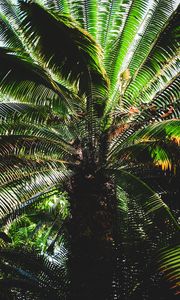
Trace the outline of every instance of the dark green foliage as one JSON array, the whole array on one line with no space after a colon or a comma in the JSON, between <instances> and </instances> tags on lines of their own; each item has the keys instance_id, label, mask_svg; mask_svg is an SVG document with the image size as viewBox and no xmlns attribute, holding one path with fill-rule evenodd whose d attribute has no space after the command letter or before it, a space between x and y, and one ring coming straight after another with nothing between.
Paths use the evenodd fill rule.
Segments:
<instances>
[{"instance_id":1,"label":"dark green foliage","mask_svg":"<svg viewBox=\"0 0 180 300\"><path fill-rule=\"evenodd\" d=\"M178 181L180 132L179 119L179 90L178 29L179 9L172 1L118 0L92 1L70 0L43 0L33 1L27 0L5 1L0 4L0 164L0 274L0 299L11 299L112 300L145 300L152 299L169 300L179 294L178 262L179 258L177 212L168 207L172 178ZM50 200L58 196L59 190L65 192L68 200L65 205ZM167 184L162 185L163 177Z\"/></svg>"}]
</instances>

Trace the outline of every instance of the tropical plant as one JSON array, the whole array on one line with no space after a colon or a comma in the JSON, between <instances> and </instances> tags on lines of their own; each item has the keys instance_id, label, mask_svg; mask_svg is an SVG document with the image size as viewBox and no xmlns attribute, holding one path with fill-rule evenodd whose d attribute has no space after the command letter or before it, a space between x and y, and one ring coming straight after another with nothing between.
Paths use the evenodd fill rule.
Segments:
<instances>
[{"instance_id":1,"label":"tropical plant","mask_svg":"<svg viewBox=\"0 0 180 300\"><path fill-rule=\"evenodd\" d=\"M7 225L3 229L3 233L5 233L10 240L6 240L11 243L11 247L17 248L24 247L30 249L37 250L41 253L49 252L53 252L55 245L56 247L56 253L57 251L58 245L61 239L58 233L61 229L64 219L68 217L69 212L68 207L69 205L66 194L60 192L57 190L52 193L54 194L49 193L49 195L39 197L38 201L26 207L26 209L23 205L19 212L16 211L16 219L12 218L11 222L5 222ZM20 217L17 217L18 213Z\"/></svg>"},{"instance_id":2,"label":"tropical plant","mask_svg":"<svg viewBox=\"0 0 180 300\"><path fill-rule=\"evenodd\" d=\"M30 251L8 249L4 244L8 241L8 237L2 235L3 243L0 265L2 276L0 283L0 294L2 299L99 299L170 299L179 292L178 258L179 260L178 241L179 226L168 206L163 202L159 195L143 182L146 173L153 174L157 170L162 169L164 174L168 171L175 173L179 165L179 153L178 146L180 141L178 57L178 29L179 9L172 0L101 0L82 1L66 0L19 0L15 1L5 0L0 5L0 36L2 43L0 50L0 123L0 218L3 226L19 216L24 209L38 201L41 196L58 188L68 191L70 214L63 222L59 235L63 235L62 246L56 256L40 257Z\"/></svg>"}]
</instances>

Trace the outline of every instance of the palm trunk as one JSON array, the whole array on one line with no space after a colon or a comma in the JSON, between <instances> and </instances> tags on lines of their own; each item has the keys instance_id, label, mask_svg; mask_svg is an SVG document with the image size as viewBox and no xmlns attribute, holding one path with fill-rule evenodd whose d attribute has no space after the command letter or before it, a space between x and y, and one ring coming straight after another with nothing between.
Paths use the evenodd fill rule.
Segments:
<instances>
[{"instance_id":1,"label":"palm trunk","mask_svg":"<svg viewBox=\"0 0 180 300\"><path fill-rule=\"evenodd\" d=\"M96 299L101 300L112 299L112 287L114 267L114 225L116 204L116 200L114 186L112 180L106 178L101 174L97 175L85 174L81 171L72 179L70 193L71 211L72 217L69 228L69 232L71 240L71 252L69 262L70 282L71 280L70 297L67 299L76 300L74 299L83 300L90 300Z\"/></svg>"}]
</instances>

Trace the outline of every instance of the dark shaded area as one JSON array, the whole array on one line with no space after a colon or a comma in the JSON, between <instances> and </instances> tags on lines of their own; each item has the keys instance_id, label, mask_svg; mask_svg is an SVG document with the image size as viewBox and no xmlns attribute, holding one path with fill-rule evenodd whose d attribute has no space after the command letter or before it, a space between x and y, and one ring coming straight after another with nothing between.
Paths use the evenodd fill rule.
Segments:
<instances>
[{"instance_id":1,"label":"dark shaded area","mask_svg":"<svg viewBox=\"0 0 180 300\"><path fill-rule=\"evenodd\" d=\"M143 175L141 175L141 178L154 190L161 195L162 200L166 203L173 212L176 217L177 218L175 219L180 218L180 169L178 166L175 173L172 171L166 170L168 171L163 171L159 168L154 169L153 173L149 170L143 170Z\"/></svg>"}]
</instances>

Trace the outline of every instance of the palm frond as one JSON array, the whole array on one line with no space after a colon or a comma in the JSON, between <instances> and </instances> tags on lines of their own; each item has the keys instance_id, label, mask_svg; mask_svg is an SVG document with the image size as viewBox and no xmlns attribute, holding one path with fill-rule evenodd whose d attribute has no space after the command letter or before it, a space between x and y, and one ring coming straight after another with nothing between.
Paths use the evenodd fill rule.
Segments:
<instances>
[{"instance_id":1,"label":"palm frond","mask_svg":"<svg viewBox=\"0 0 180 300\"><path fill-rule=\"evenodd\" d=\"M156 255L159 248L168 246L173 243L177 238L178 230L178 226L170 212L170 211L157 194L144 183L135 176L123 170L114 171L117 184L117 198L118 202L117 209L117 243L118 259L117 268L118 280L117 291L118 295L123 295L125 292L129 299L133 299L149 297L150 294L149 287L152 291L156 285L161 286L161 277L158 275L159 271L156 263L157 261ZM167 232L164 232L164 227L166 227ZM162 219L158 219L160 215ZM127 276L129 280L125 280ZM166 235L168 231L168 238ZM140 289L139 293L136 292Z\"/></svg>"},{"instance_id":2,"label":"palm frond","mask_svg":"<svg viewBox=\"0 0 180 300\"><path fill-rule=\"evenodd\" d=\"M0 50L0 57L3 62L1 65L0 75L0 79L1 93L16 99L27 102L28 101L36 103L43 103L45 100L47 104L52 105L57 107L60 103L66 107L66 105L72 108L73 101L70 102L68 98L72 99L72 95L69 94L67 89L60 85L52 81L44 70L31 62L26 60L22 57L16 56L14 50L2 48Z\"/></svg>"},{"instance_id":3,"label":"palm frond","mask_svg":"<svg viewBox=\"0 0 180 300\"><path fill-rule=\"evenodd\" d=\"M97 10L97 1L84 1L80 0L76 1L72 0L69 0L68 3L70 13L76 21L77 21L81 28L83 28L89 32L93 37L95 37L97 28L96 29Z\"/></svg>"},{"instance_id":4,"label":"palm frond","mask_svg":"<svg viewBox=\"0 0 180 300\"><path fill-rule=\"evenodd\" d=\"M169 284L171 289L173 290L174 294L178 296L180 293L180 267L179 263L180 259L180 246L178 245L173 245L175 246L171 246L161 249L158 254L156 258L159 270L163 275L163 276L167 281Z\"/></svg>"},{"instance_id":5,"label":"palm frond","mask_svg":"<svg viewBox=\"0 0 180 300\"><path fill-rule=\"evenodd\" d=\"M16 49L16 51L20 53L24 52L24 48L23 44L21 40L5 18L3 17L5 16L0 13L1 18L0 23L0 38L4 45L9 48Z\"/></svg>"},{"instance_id":6,"label":"palm frond","mask_svg":"<svg viewBox=\"0 0 180 300\"><path fill-rule=\"evenodd\" d=\"M63 16L56 13L48 12L43 9L37 4L29 2L21 2L21 11L22 9L21 18L22 22L21 26L25 36L27 45L32 48L33 52L37 59L53 72L60 80L62 76L69 81L79 83L79 87L82 92L87 92L87 82L83 81L84 74L89 77L89 71L90 73L92 82L96 85L106 86L106 82L104 74L105 73L100 64L99 57L101 56L99 48L91 37L77 26L71 19L66 16ZM63 47L56 43L54 36L60 36L63 41ZM46 23L48 27L48 33L45 34L43 24Z\"/></svg>"},{"instance_id":7,"label":"palm frond","mask_svg":"<svg viewBox=\"0 0 180 300\"><path fill-rule=\"evenodd\" d=\"M130 145L135 143L136 145L140 142L156 142L165 140L175 142L173 143L179 144L180 131L179 128L179 120L174 119L172 120L163 121L159 123L157 122L144 128L145 129L141 129L134 133L132 129L125 133L125 136L120 136L116 138L114 142L111 143L111 146L110 155L114 155L116 153L125 146L125 148Z\"/></svg>"},{"instance_id":8,"label":"palm frond","mask_svg":"<svg viewBox=\"0 0 180 300\"><path fill-rule=\"evenodd\" d=\"M31 124L28 125L24 123L12 124L5 123L7 124L2 124L0 130L1 139L5 141L12 136L12 141L16 139L17 135L17 139L21 137L30 141L34 138L41 138L45 140L50 142L55 143L60 146L64 147L64 150L71 153L76 153L75 149L69 144L64 140L63 140L56 130L55 132L52 130L44 127Z\"/></svg>"},{"instance_id":9,"label":"palm frond","mask_svg":"<svg viewBox=\"0 0 180 300\"><path fill-rule=\"evenodd\" d=\"M44 132L44 134L40 135L46 137L47 130L52 133L51 137L52 141L55 137L56 143L60 137L60 139L65 141L65 144L69 143L69 146L76 138L77 140L77 135L75 132L79 125L80 121L77 116L71 115L71 119L69 120L70 115L63 114L62 110L60 114L60 108L58 105L58 112L55 112L56 109L48 106L43 105L39 105L32 103L10 102L10 100L6 99L0 102L0 122L1 126L0 134L4 134L7 135L14 132L15 133L23 135L29 135L32 133L39 136L38 132ZM12 127L14 128L12 132ZM29 124L27 127L27 123ZM79 132L78 136L80 136Z\"/></svg>"},{"instance_id":10,"label":"palm frond","mask_svg":"<svg viewBox=\"0 0 180 300\"><path fill-rule=\"evenodd\" d=\"M114 174L116 174L116 179L120 187L131 196L136 199L136 200L143 209L147 216L153 216L154 220L152 221L161 223L162 219L163 224L165 220L169 220L167 223L167 227L175 232L177 232L179 227L178 224L167 206L161 199L157 193L156 193L142 181L138 178L132 174L129 173L122 169L118 170L119 171L114 170ZM161 220L156 219L156 213L158 217L160 213L161 215ZM128 181L128 186L127 184Z\"/></svg>"},{"instance_id":11,"label":"palm frond","mask_svg":"<svg viewBox=\"0 0 180 300\"><path fill-rule=\"evenodd\" d=\"M15 209L1 218L0 223L5 229L6 231L6 225L8 225L12 223L16 219L18 223L18 218L24 215L28 210L44 200L44 197L47 197L58 194L59 192L56 187L52 188L52 187L47 189L42 192L39 192L30 198L24 203L19 203L21 204L17 205L16 209Z\"/></svg>"},{"instance_id":12,"label":"palm frond","mask_svg":"<svg viewBox=\"0 0 180 300\"><path fill-rule=\"evenodd\" d=\"M178 119L180 115L179 114L179 105L180 91L179 93L180 81L178 75L174 80L167 85L164 89L156 93L152 100L149 104L143 104L142 106L142 110L140 114L140 115L135 118L135 122L149 122L153 120L158 120L169 119L173 118Z\"/></svg>"},{"instance_id":13,"label":"palm frond","mask_svg":"<svg viewBox=\"0 0 180 300\"><path fill-rule=\"evenodd\" d=\"M170 34L169 28L171 27L171 30L174 31L173 28L175 28L178 17L178 11L172 12L172 1L161 1L153 3L153 4L149 13L150 15L145 31L141 35L138 46L136 46L133 57L129 65L129 67L131 74L136 74L139 68L149 55L154 47L161 42L162 43L163 36L165 35L167 30L169 31L168 33ZM167 35L169 39L169 35ZM159 47L160 49L160 44Z\"/></svg>"},{"instance_id":14,"label":"palm frond","mask_svg":"<svg viewBox=\"0 0 180 300\"><path fill-rule=\"evenodd\" d=\"M69 155L67 155L66 151L65 153L59 145L53 144L51 142L45 141L41 138L30 138L19 136L12 136L8 138L6 137L1 138L1 146L0 155L1 157L10 156L15 156L21 158L36 160L45 161L58 162L72 165L76 164L74 160L75 159L70 159ZM14 142L13 140L14 137Z\"/></svg>"},{"instance_id":15,"label":"palm frond","mask_svg":"<svg viewBox=\"0 0 180 300\"><path fill-rule=\"evenodd\" d=\"M157 72L153 79L151 79L142 92L140 92L139 98L142 104L144 102L149 102L152 100L156 93L164 89L168 86L170 82L174 81L179 75L179 61L177 57L175 55L168 63L164 65L159 73Z\"/></svg>"},{"instance_id":16,"label":"palm frond","mask_svg":"<svg viewBox=\"0 0 180 300\"><path fill-rule=\"evenodd\" d=\"M110 46L112 46L114 41L117 37L119 33L120 33L125 21L127 15L125 14L129 11L130 1L121 1L107 0L105 1L100 1L100 3L98 3L97 28L97 39L100 44L103 48L105 53L105 57L107 54L107 50L106 48L110 49ZM104 62L105 62L106 65L106 59Z\"/></svg>"},{"instance_id":17,"label":"palm frond","mask_svg":"<svg viewBox=\"0 0 180 300\"><path fill-rule=\"evenodd\" d=\"M179 8L170 17L167 23L163 27L165 18L160 15L163 14L167 15L171 7L171 2L166 0L166 7L164 4L164 0L163 3L160 4L157 9L157 16L155 13L153 16L154 20L150 24L148 28L148 32L145 32L144 38L141 39L139 46L137 49L130 64L129 67L131 74L134 74L131 82L126 91L124 96L126 101L128 99L129 103L133 103L137 97L139 101L145 101L145 96L147 87L151 85L151 91L156 75L158 81L161 74L163 75L162 81L166 81L165 75L169 72L174 75L173 68L171 71L171 65L174 66L178 52L179 47L178 38L177 26L179 18ZM142 93L142 97L138 97L140 93ZM155 42L154 40L154 36L156 36ZM163 20L160 23L159 20ZM137 86L138 88L138 94L137 91ZM150 44L152 46L149 48ZM143 56L145 58L143 61ZM157 91L157 86L155 90ZM178 65L177 70L178 72Z\"/></svg>"},{"instance_id":18,"label":"palm frond","mask_svg":"<svg viewBox=\"0 0 180 300\"><path fill-rule=\"evenodd\" d=\"M0 290L4 289L6 292L10 292L11 297L15 297L19 294L22 296L33 297L33 299L48 299L49 297L53 297L53 299L59 299L59 297L64 297L67 292L67 277L65 271L65 266L61 265L58 261L50 261L47 257L38 255L33 252L23 250L1 249L1 256L0 267L1 271L4 275L4 277L0 282ZM17 288L13 291L13 287ZM16 275L14 280L13 275Z\"/></svg>"},{"instance_id":19,"label":"palm frond","mask_svg":"<svg viewBox=\"0 0 180 300\"><path fill-rule=\"evenodd\" d=\"M47 124L48 120L48 119L52 118L53 120L53 115L50 116L52 117L48 117L48 114L52 112L50 110L48 107L44 106L40 106L27 103L3 101L4 102L0 102L0 123L2 124L7 122L7 123L20 121L20 119L22 123L24 119L32 124Z\"/></svg>"},{"instance_id":20,"label":"palm frond","mask_svg":"<svg viewBox=\"0 0 180 300\"><path fill-rule=\"evenodd\" d=\"M137 168L137 164L143 164L144 166L149 165L160 167L163 171L167 171L167 170L176 172L177 165L179 165L179 160L178 162L179 156L179 151L178 147L175 147L174 145L166 143L151 142L141 143L141 142L134 145L125 148L120 151L119 151L115 165L119 167L124 165L124 160L126 160L127 164L127 168L125 165L125 169L128 168L129 170L128 163L128 162L131 163L131 167L133 170L133 163Z\"/></svg>"},{"instance_id":21,"label":"palm frond","mask_svg":"<svg viewBox=\"0 0 180 300\"><path fill-rule=\"evenodd\" d=\"M115 41L114 45L111 51L108 55L110 55L112 59L112 63L108 65L108 70L109 70L108 74L110 78L111 84L111 93L112 93L115 87L119 74L122 70L121 69L122 64L126 56L127 52L142 21L148 5L147 1L142 0L138 0L136 1L129 1L125 5L125 6L129 6L128 12L123 15L126 17L124 24L123 23L123 28L120 33L117 37Z\"/></svg>"},{"instance_id":22,"label":"palm frond","mask_svg":"<svg viewBox=\"0 0 180 300\"><path fill-rule=\"evenodd\" d=\"M180 91L179 93L180 84L179 77L176 77L173 81L168 84L164 89L156 93L154 99L149 103L144 103L139 107L133 106L123 111L121 107L116 107L116 110L112 113L114 116L115 129L113 134L113 124L109 129L109 141L115 140L115 137L123 142L124 140L128 138L139 129L143 128L149 124L158 121L166 120L171 119L179 119L179 103Z\"/></svg>"},{"instance_id":23,"label":"palm frond","mask_svg":"<svg viewBox=\"0 0 180 300\"><path fill-rule=\"evenodd\" d=\"M28 178L30 174L33 176L42 172L44 172L54 170L58 170L62 169L63 165L62 163L42 162L34 161L30 160L30 161L24 159L20 159L13 157L8 158L4 159L4 161L0 163L1 176L0 177L0 187L2 187L9 184L22 179Z\"/></svg>"},{"instance_id":24,"label":"palm frond","mask_svg":"<svg viewBox=\"0 0 180 300\"><path fill-rule=\"evenodd\" d=\"M163 139L171 140L178 144L179 144L180 133L180 129L179 124L180 126L180 121L175 119L171 120L169 120L158 123L156 123L145 128L141 130L134 135L133 134L132 139L136 140L140 139L143 140L150 139L148 140L158 139L165 140Z\"/></svg>"},{"instance_id":25,"label":"palm frond","mask_svg":"<svg viewBox=\"0 0 180 300\"><path fill-rule=\"evenodd\" d=\"M20 22L18 17L18 13L17 4L14 3L10 0L6 0L0 3L0 11L1 15L3 15L5 19L14 30L15 31L19 30L19 26Z\"/></svg>"},{"instance_id":26,"label":"palm frond","mask_svg":"<svg viewBox=\"0 0 180 300\"><path fill-rule=\"evenodd\" d=\"M53 1L49 0L44 0L40 2L42 3L40 4L42 4L49 9L60 11L64 9L63 8L62 6L66 7L64 6L66 5L62 5L61 2L65 2L63 3L66 4L64 3L68 1L51 0ZM63 14L63 11L62 12Z\"/></svg>"},{"instance_id":27,"label":"palm frond","mask_svg":"<svg viewBox=\"0 0 180 300\"><path fill-rule=\"evenodd\" d=\"M67 171L61 167L58 169L52 170L50 167L45 170L39 171L35 170L31 177L27 176L29 175L24 176L24 181L22 174L22 179L14 180L0 189L0 217L2 218L6 215L10 213L14 210L19 207L20 203L24 203L35 195L40 192L44 192L49 187L54 188L54 186L60 185L60 183L64 181L67 177L66 178Z\"/></svg>"}]
</instances>

